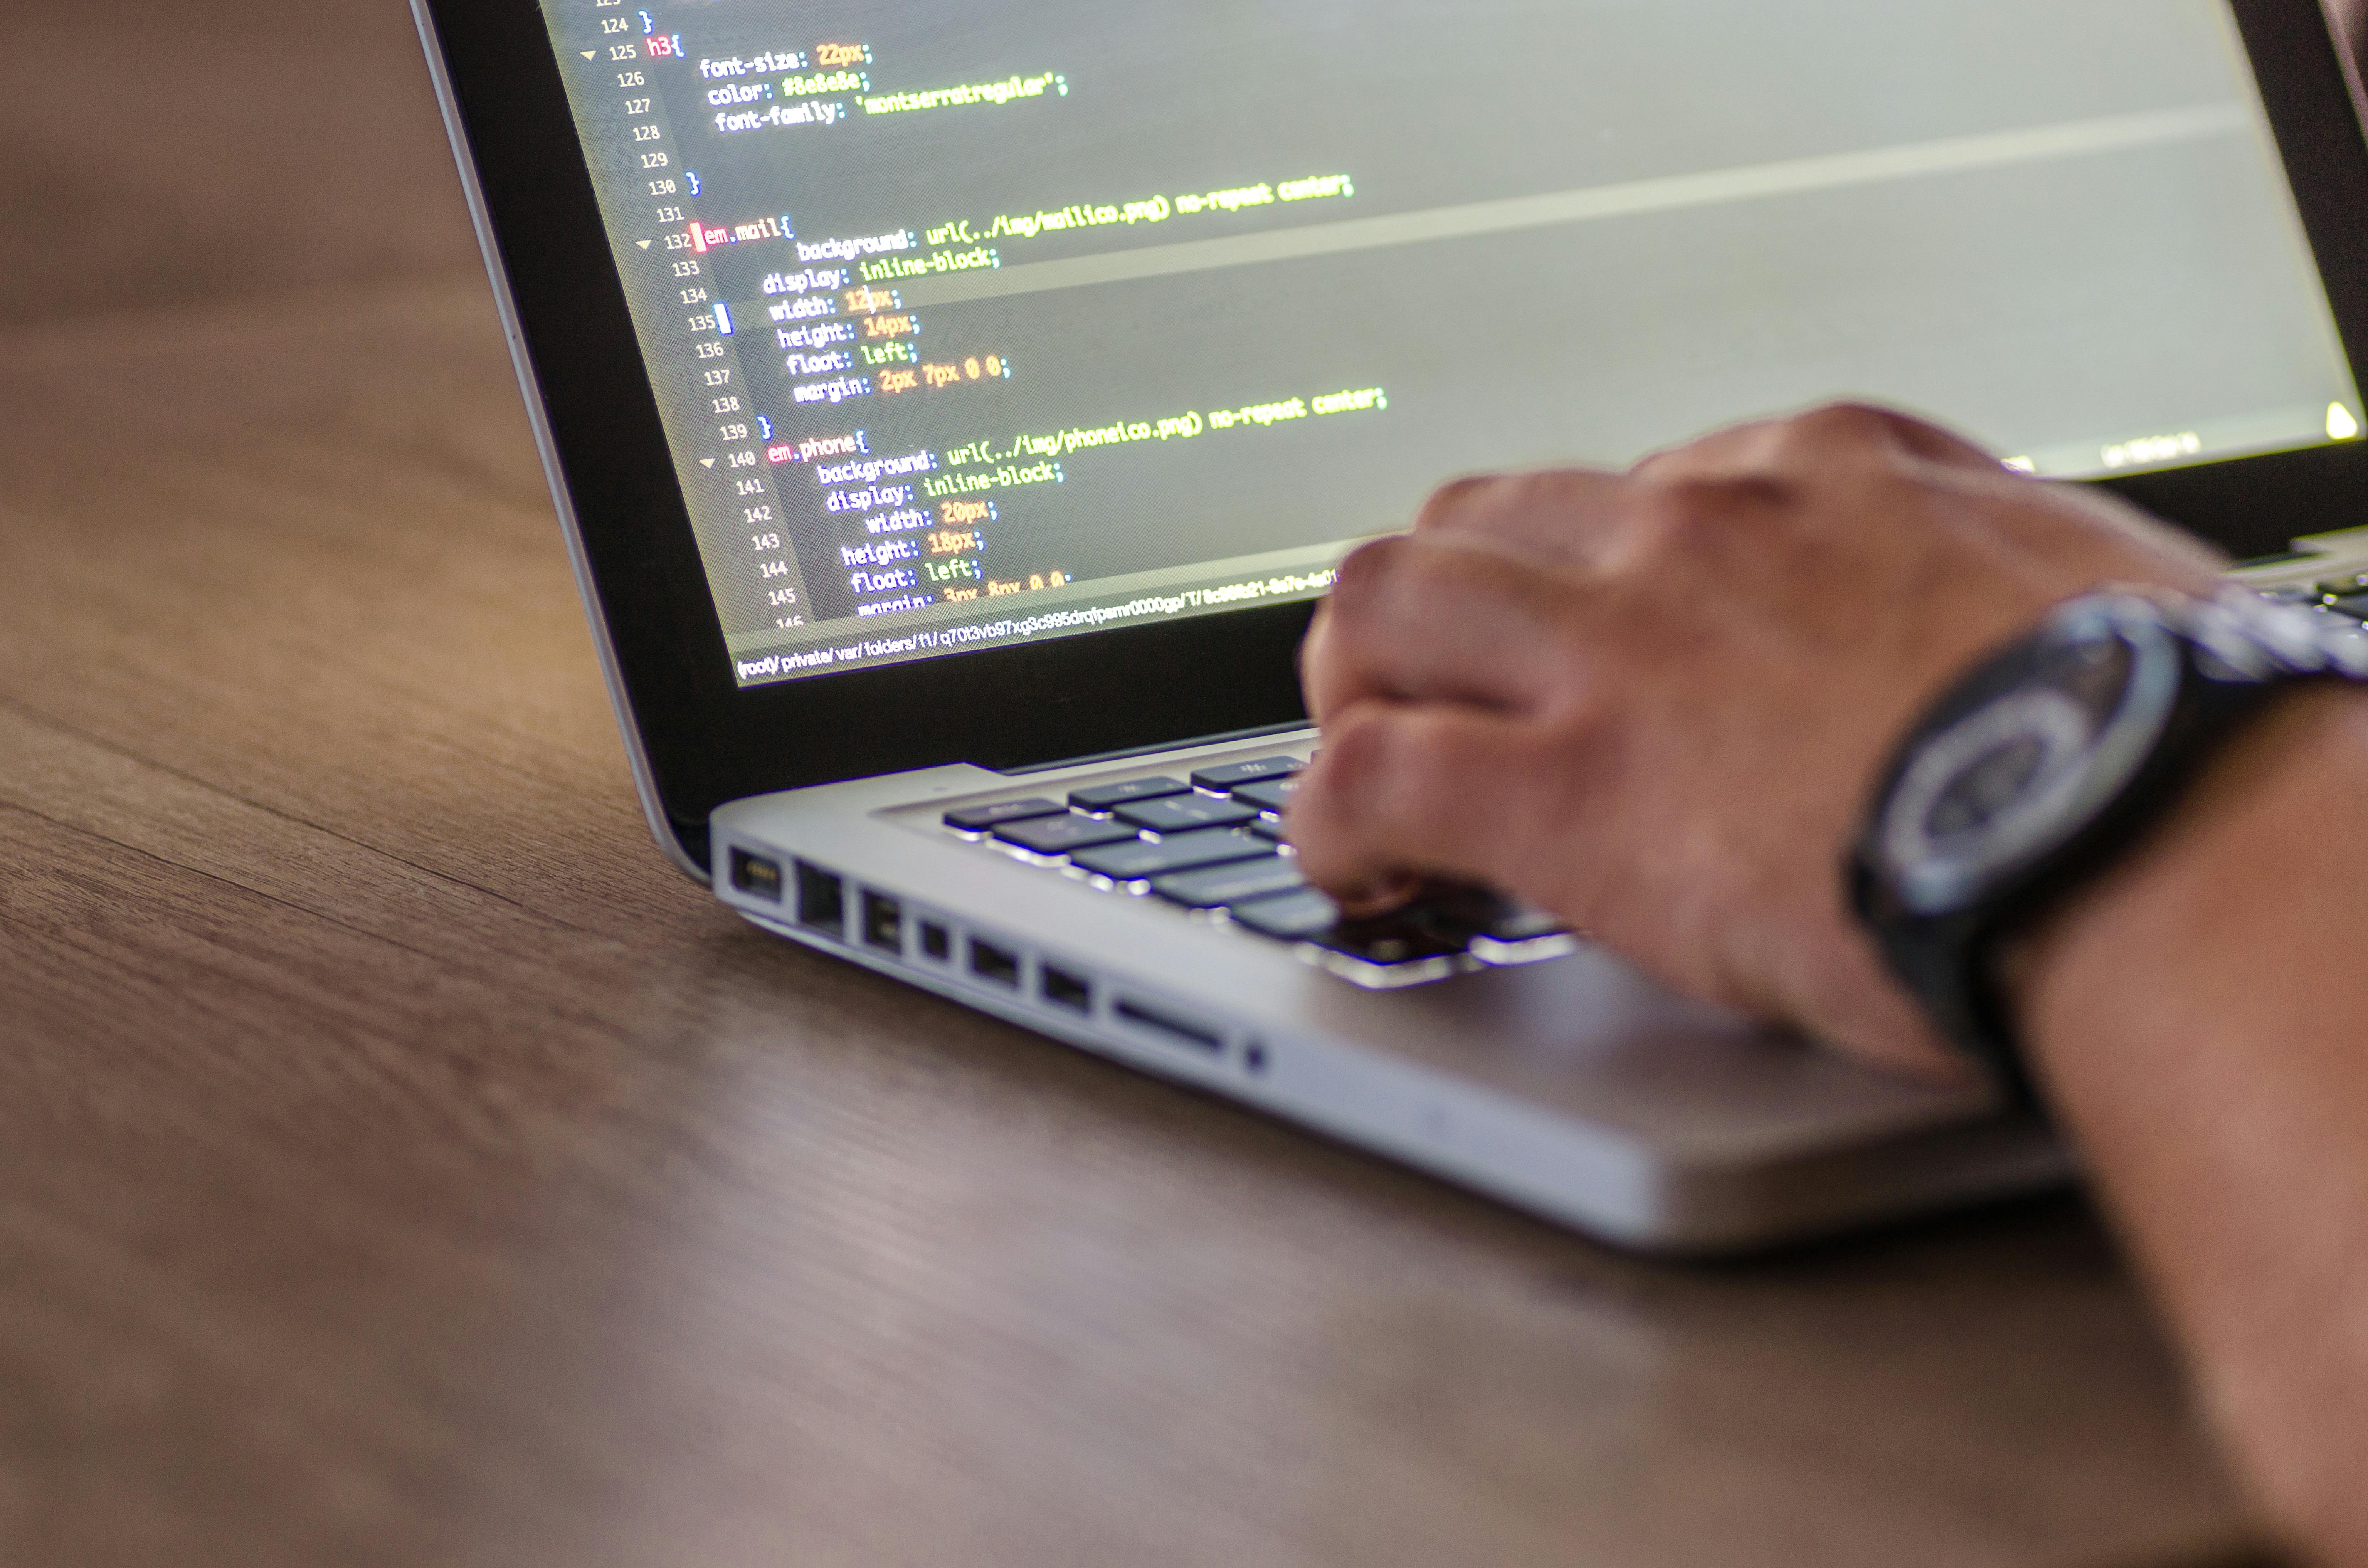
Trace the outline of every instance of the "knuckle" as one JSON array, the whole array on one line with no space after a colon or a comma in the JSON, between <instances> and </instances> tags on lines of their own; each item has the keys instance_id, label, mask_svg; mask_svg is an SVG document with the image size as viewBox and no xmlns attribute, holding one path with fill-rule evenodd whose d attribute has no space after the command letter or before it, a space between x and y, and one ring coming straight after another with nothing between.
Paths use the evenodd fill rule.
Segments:
<instances>
[{"instance_id":1,"label":"knuckle","mask_svg":"<svg viewBox=\"0 0 2368 1568\"><path fill-rule=\"evenodd\" d=\"M1500 575L1498 558L1484 551L1452 542L1417 541L1398 558L1394 589L1415 600L1432 600L1450 594L1468 597L1470 591L1488 592Z\"/></svg>"},{"instance_id":2,"label":"knuckle","mask_svg":"<svg viewBox=\"0 0 2368 1568\"><path fill-rule=\"evenodd\" d=\"M1418 530L1445 526L1476 505L1498 485L1499 481L1490 476L1472 475L1456 479L1442 485L1430 495L1417 513L1414 527Z\"/></svg>"},{"instance_id":3,"label":"knuckle","mask_svg":"<svg viewBox=\"0 0 2368 1568\"><path fill-rule=\"evenodd\" d=\"M1376 779L1387 777L1390 743L1385 713L1373 705L1362 705L1340 715L1326 728L1317 779L1325 788L1324 798L1337 807L1369 800Z\"/></svg>"},{"instance_id":4,"label":"knuckle","mask_svg":"<svg viewBox=\"0 0 2368 1568\"><path fill-rule=\"evenodd\" d=\"M1600 679L1566 682L1554 693L1553 700L1543 708L1540 717L1543 731L1551 737L1550 745L1558 754L1575 756L1583 756L1615 725L1615 708Z\"/></svg>"},{"instance_id":5,"label":"knuckle","mask_svg":"<svg viewBox=\"0 0 2368 1568\"><path fill-rule=\"evenodd\" d=\"M1387 834L1397 842L1429 846L1433 851L1454 856L1452 846L1469 843L1474 835L1470 814L1485 782L1474 776L1486 763L1469 745L1470 726L1447 711L1406 712L1388 732L1376 766L1372 810Z\"/></svg>"},{"instance_id":6,"label":"knuckle","mask_svg":"<svg viewBox=\"0 0 2368 1568\"><path fill-rule=\"evenodd\" d=\"M1364 822L1403 824L1426 820L1459 798L1452 782L1460 758L1449 727L1438 715L1371 704L1345 715L1326 731L1323 761L1323 799L1328 818L1336 824Z\"/></svg>"},{"instance_id":7,"label":"knuckle","mask_svg":"<svg viewBox=\"0 0 2368 1568\"><path fill-rule=\"evenodd\" d=\"M1524 804L1534 825L1587 821L1600 823L1622 816L1623 804L1620 784L1634 745L1635 732L1620 702L1602 692L1586 692L1567 699L1541 724L1536 743L1549 761L1526 771Z\"/></svg>"},{"instance_id":8,"label":"knuckle","mask_svg":"<svg viewBox=\"0 0 2368 1568\"><path fill-rule=\"evenodd\" d=\"M1600 587L1584 608L1564 605L1552 607L1543 624L1543 641L1551 661L1549 675L1543 682L1538 699L1548 708L1561 705L1592 678L1591 672L1604 665L1614 652L1610 646L1631 614L1624 604L1624 585L1615 583Z\"/></svg>"},{"instance_id":9,"label":"knuckle","mask_svg":"<svg viewBox=\"0 0 2368 1568\"><path fill-rule=\"evenodd\" d=\"M1605 474L1583 469L1548 469L1524 475L1508 493L1511 499L1521 507L1566 518L1585 511L1600 492Z\"/></svg>"},{"instance_id":10,"label":"knuckle","mask_svg":"<svg viewBox=\"0 0 2368 1568\"><path fill-rule=\"evenodd\" d=\"M1334 586L1332 603L1337 614L1357 637L1393 633L1408 608L1490 581L1490 562L1456 544L1407 536L1398 536L1364 546L1348 559Z\"/></svg>"},{"instance_id":11,"label":"knuckle","mask_svg":"<svg viewBox=\"0 0 2368 1568\"><path fill-rule=\"evenodd\" d=\"M1387 761L1387 778L1404 814L1425 819L1460 796L1452 782L1467 761L1451 727L1436 715L1417 714L1400 726Z\"/></svg>"},{"instance_id":12,"label":"knuckle","mask_svg":"<svg viewBox=\"0 0 2368 1568\"><path fill-rule=\"evenodd\" d=\"M1583 476L1569 472L1549 471L1528 474L1505 485L1498 496L1509 521L1519 519L1518 528L1503 530L1534 541L1565 537L1586 513L1587 482Z\"/></svg>"},{"instance_id":13,"label":"knuckle","mask_svg":"<svg viewBox=\"0 0 2368 1568\"><path fill-rule=\"evenodd\" d=\"M1402 564L1410 541L1403 536L1394 536L1365 543L1346 556L1338 566L1328 601L1341 616L1353 616L1368 608L1374 600L1384 595Z\"/></svg>"},{"instance_id":14,"label":"knuckle","mask_svg":"<svg viewBox=\"0 0 2368 1568\"><path fill-rule=\"evenodd\" d=\"M1836 448L1866 447L1887 443L1896 436L1897 415L1892 411L1863 401L1838 401L1816 407L1785 423L1786 446L1795 450L1830 450Z\"/></svg>"},{"instance_id":15,"label":"knuckle","mask_svg":"<svg viewBox=\"0 0 2368 1568\"><path fill-rule=\"evenodd\" d=\"M1385 773L1381 761L1385 744L1372 707L1360 704L1326 720L1322 754L1306 775L1287 812L1288 832L1311 876L1321 879L1351 864L1371 835L1376 802L1373 780Z\"/></svg>"},{"instance_id":16,"label":"knuckle","mask_svg":"<svg viewBox=\"0 0 2368 1568\"><path fill-rule=\"evenodd\" d=\"M1759 509L1764 498L1764 485L1755 481L1691 476L1639 488L1634 496L1632 518L1645 556L1657 562L1671 554L1685 556L1712 549L1730 535L1746 517Z\"/></svg>"},{"instance_id":17,"label":"knuckle","mask_svg":"<svg viewBox=\"0 0 2368 1568\"><path fill-rule=\"evenodd\" d=\"M1335 619L1334 607L1327 601L1318 605L1308 631L1296 652L1295 657L1303 689L1311 703L1320 708L1323 692L1330 678L1336 657L1332 634Z\"/></svg>"},{"instance_id":18,"label":"knuckle","mask_svg":"<svg viewBox=\"0 0 2368 1568\"><path fill-rule=\"evenodd\" d=\"M1809 409L1803 418L1828 421L1838 429L1850 430L1888 429L1897 415L1896 411L1883 404L1865 399L1839 397Z\"/></svg>"}]
</instances>

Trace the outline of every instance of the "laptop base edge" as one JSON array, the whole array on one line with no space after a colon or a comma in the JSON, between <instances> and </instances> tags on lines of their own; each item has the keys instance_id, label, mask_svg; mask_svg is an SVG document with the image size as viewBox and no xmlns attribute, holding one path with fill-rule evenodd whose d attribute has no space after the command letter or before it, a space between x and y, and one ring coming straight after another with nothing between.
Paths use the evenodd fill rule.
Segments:
<instances>
[{"instance_id":1,"label":"laptop base edge","mask_svg":"<svg viewBox=\"0 0 2368 1568\"><path fill-rule=\"evenodd\" d=\"M964 969L938 973L734 903L734 911L758 928L1118 1063L1225 1099L1435 1176L1619 1249L1668 1259L1730 1258L1820 1240L1899 1220L2044 1192L2072 1179L2073 1159L2037 1121L1990 1116L1754 1159L1705 1161L1356 1042L1223 1021L1131 980L1092 975L1094 1004L1082 1015L1043 1001L1043 972L1059 960L1024 951L1014 984L972 977Z\"/></svg>"}]
</instances>

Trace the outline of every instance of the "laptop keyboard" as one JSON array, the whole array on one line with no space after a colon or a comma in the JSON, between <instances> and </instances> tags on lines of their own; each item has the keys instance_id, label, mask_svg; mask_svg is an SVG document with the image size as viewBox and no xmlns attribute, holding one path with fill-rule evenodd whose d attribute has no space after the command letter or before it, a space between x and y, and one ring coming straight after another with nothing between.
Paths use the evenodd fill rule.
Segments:
<instances>
[{"instance_id":1,"label":"laptop keyboard","mask_svg":"<svg viewBox=\"0 0 2368 1568\"><path fill-rule=\"evenodd\" d=\"M1304 758L1278 756L1195 771L1187 778L1157 777L1082 788L1062 801L1041 797L950 811L942 818L947 830L1105 892L1155 899L1238 930L1247 938L1288 944L1304 959L1361 986L1383 989L1423 983L1477 969L1543 961L1577 950L1577 939L1550 915L1480 889L1448 889L1381 919L1348 920L1334 901L1305 883L1281 832L1281 817Z\"/></svg>"}]
</instances>

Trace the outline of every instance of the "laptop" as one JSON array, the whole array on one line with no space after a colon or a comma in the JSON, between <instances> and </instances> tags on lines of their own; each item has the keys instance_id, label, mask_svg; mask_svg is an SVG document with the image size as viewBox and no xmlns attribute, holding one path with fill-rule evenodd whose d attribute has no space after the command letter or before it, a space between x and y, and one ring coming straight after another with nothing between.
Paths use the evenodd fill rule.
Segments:
<instances>
[{"instance_id":1,"label":"laptop","mask_svg":"<svg viewBox=\"0 0 2368 1568\"><path fill-rule=\"evenodd\" d=\"M2368 339L2368 162L2345 70L2315 0L1836 0L1831 4L1356 0L1146 7L1038 0L414 0L649 822L663 852L755 926L1115 1061L1266 1111L1627 1247L1678 1255L1744 1250L2061 1182L2067 1153L1993 1094L1888 1079L1657 988L1551 915L1484 889L1453 890L1383 922L1350 923L1297 874L1282 810L1312 748L1293 655L1338 561L1456 473L1558 462L1616 465L1730 419L1845 394L1898 403L1972 431L2032 474L2105 484L2217 541L2271 590L2340 616L2368 611L2361 363Z\"/></svg>"}]
</instances>

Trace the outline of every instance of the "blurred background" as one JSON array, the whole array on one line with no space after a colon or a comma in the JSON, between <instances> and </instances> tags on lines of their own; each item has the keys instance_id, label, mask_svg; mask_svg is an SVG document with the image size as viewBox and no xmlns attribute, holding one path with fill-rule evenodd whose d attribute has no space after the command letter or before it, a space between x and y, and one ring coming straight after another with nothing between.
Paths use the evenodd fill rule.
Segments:
<instances>
[{"instance_id":1,"label":"blurred background","mask_svg":"<svg viewBox=\"0 0 2368 1568\"><path fill-rule=\"evenodd\" d=\"M400 0L231 0L198 7L149 0L80 0L74 6L11 6L0 11L0 45L12 63L10 93L0 98L0 134L17 152L0 208L0 326L122 309L156 310L312 285L357 283L474 267L476 254L407 6Z\"/></svg>"}]
</instances>

